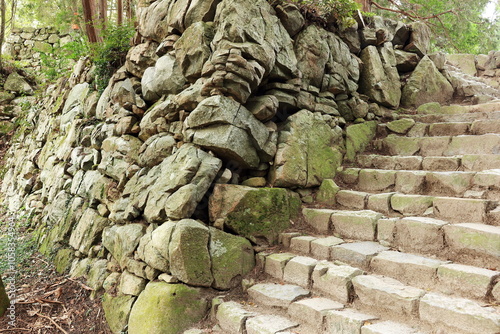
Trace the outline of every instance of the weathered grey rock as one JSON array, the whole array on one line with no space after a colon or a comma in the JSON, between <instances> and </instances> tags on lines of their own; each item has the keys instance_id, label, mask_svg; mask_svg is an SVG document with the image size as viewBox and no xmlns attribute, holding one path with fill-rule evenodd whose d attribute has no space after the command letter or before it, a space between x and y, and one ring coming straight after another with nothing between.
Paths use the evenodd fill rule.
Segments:
<instances>
[{"instance_id":1,"label":"weathered grey rock","mask_svg":"<svg viewBox=\"0 0 500 334\"><path fill-rule=\"evenodd\" d=\"M177 223L171 237L169 248L169 260L171 273L181 281L187 284L198 286L211 286L213 282L213 275L211 269L211 261L208 246L210 236L208 227L194 220L188 219L184 219Z\"/></svg>"},{"instance_id":2,"label":"weathered grey rock","mask_svg":"<svg viewBox=\"0 0 500 334\"><path fill-rule=\"evenodd\" d=\"M169 272L169 244L171 239L172 233L175 228L175 223L168 221L156 228L155 224L151 224L146 233L140 240L137 252L138 257L152 267L163 272Z\"/></svg>"},{"instance_id":3,"label":"weathered grey rock","mask_svg":"<svg viewBox=\"0 0 500 334\"><path fill-rule=\"evenodd\" d=\"M132 334L150 333L153 334L177 334L186 329L203 318L206 312L208 303L201 295L199 290L187 286L183 284L170 284L163 282L149 282L145 289L137 299L132 308L128 325L128 332Z\"/></svg>"},{"instance_id":4,"label":"weathered grey rock","mask_svg":"<svg viewBox=\"0 0 500 334\"><path fill-rule=\"evenodd\" d=\"M308 288L311 282L310 280L312 272L318 261L312 258L301 256L296 256L287 263L284 270L283 279L286 282L298 285L304 288Z\"/></svg>"},{"instance_id":5,"label":"weathered grey rock","mask_svg":"<svg viewBox=\"0 0 500 334\"><path fill-rule=\"evenodd\" d=\"M427 293L421 300L419 308L419 313L420 319L430 324L434 327L440 327L447 330L459 333L479 332L492 334L497 333L500 328L500 316L493 308L487 307L481 307L481 305L470 300L450 297L433 293Z\"/></svg>"},{"instance_id":6,"label":"weathered grey rock","mask_svg":"<svg viewBox=\"0 0 500 334\"><path fill-rule=\"evenodd\" d=\"M306 187L319 186L324 179L330 179L335 176L337 167L341 164L342 160L341 153L333 144L339 140L338 136L323 119L319 113L312 113L307 110L302 110L297 113L289 117L282 127L278 139L278 152L277 150L275 161L270 173L270 181L274 186L285 187Z\"/></svg>"},{"instance_id":7,"label":"weathered grey rock","mask_svg":"<svg viewBox=\"0 0 500 334\"><path fill-rule=\"evenodd\" d=\"M95 210L88 208L84 212L79 221L72 232L69 240L69 244L74 248L87 255L91 246L95 243L100 240L102 232L105 227L109 225L109 220L103 217L99 216Z\"/></svg>"},{"instance_id":8,"label":"weathered grey rock","mask_svg":"<svg viewBox=\"0 0 500 334\"><path fill-rule=\"evenodd\" d=\"M374 101L388 107L398 107L401 99L401 86L398 72L396 68L397 62L391 43L385 43L383 47L368 46L361 52L361 59L363 63L359 85L359 91L368 96Z\"/></svg>"},{"instance_id":9,"label":"weathered grey rock","mask_svg":"<svg viewBox=\"0 0 500 334\"><path fill-rule=\"evenodd\" d=\"M281 22L291 37L294 37L303 27L305 23L305 20L301 13L296 5L288 3L284 3L276 6L276 12L278 17L280 18Z\"/></svg>"},{"instance_id":10,"label":"weathered grey rock","mask_svg":"<svg viewBox=\"0 0 500 334\"><path fill-rule=\"evenodd\" d=\"M187 79L183 75L181 67L176 58L168 54L158 59L154 67L147 68L141 80L142 92L143 96L146 101L156 101L162 96L168 94L176 94L181 91Z\"/></svg>"},{"instance_id":11,"label":"weathered grey rock","mask_svg":"<svg viewBox=\"0 0 500 334\"><path fill-rule=\"evenodd\" d=\"M342 310L335 310L327 311L326 318L326 327L329 332L333 334L354 334L361 333L361 329L365 323L374 321L378 319L377 317L359 312L353 309L346 309Z\"/></svg>"},{"instance_id":12,"label":"weathered grey rock","mask_svg":"<svg viewBox=\"0 0 500 334\"><path fill-rule=\"evenodd\" d=\"M277 242L279 233L283 232L290 225L290 220L295 218L298 213L300 202L296 197L290 194L287 190L278 188L255 188L243 186L217 184L214 189L209 201L209 207L210 221L215 222L222 220L225 226L239 235L243 236L255 243L262 244L272 244ZM248 210L249 206L254 209Z\"/></svg>"},{"instance_id":13,"label":"weathered grey rock","mask_svg":"<svg viewBox=\"0 0 500 334\"><path fill-rule=\"evenodd\" d=\"M426 56L421 60L403 88L401 101L403 107L416 107L429 102L437 102L443 104L449 102L453 95L453 88L443 75L439 72L433 62Z\"/></svg>"},{"instance_id":14,"label":"weathered grey rock","mask_svg":"<svg viewBox=\"0 0 500 334\"><path fill-rule=\"evenodd\" d=\"M27 81L20 75L16 72L14 70L7 78L4 85L4 89L7 91L11 91L24 94L33 94L33 89Z\"/></svg>"},{"instance_id":15,"label":"weathered grey rock","mask_svg":"<svg viewBox=\"0 0 500 334\"><path fill-rule=\"evenodd\" d=\"M123 295L115 297L107 293L102 297L102 306L105 313L106 320L111 330L114 334L118 334L122 333L125 329L128 323L129 316L134 302L136 298L133 296Z\"/></svg>"},{"instance_id":16,"label":"weathered grey rock","mask_svg":"<svg viewBox=\"0 0 500 334\"><path fill-rule=\"evenodd\" d=\"M258 315L260 316L253 317L247 320L246 324L247 334L266 334L283 333L287 330L298 326L298 323L290 321L286 318L280 316L272 315Z\"/></svg>"},{"instance_id":17,"label":"weathered grey rock","mask_svg":"<svg viewBox=\"0 0 500 334\"><path fill-rule=\"evenodd\" d=\"M130 273L126 270L124 270L120 277L119 290L122 294L137 296L143 291L146 285L147 281L140 277L134 275Z\"/></svg>"},{"instance_id":18,"label":"weathered grey rock","mask_svg":"<svg viewBox=\"0 0 500 334\"><path fill-rule=\"evenodd\" d=\"M209 46L214 34L213 28L213 24L202 22L196 22L186 29L180 38L174 43L175 56L181 68L183 75L191 82L195 82L200 77L204 63L208 60L211 54L211 50ZM197 1L202 4L208 1Z\"/></svg>"},{"instance_id":19,"label":"weathered grey rock","mask_svg":"<svg viewBox=\"0 0 500 334\"><path fill-rule=\"evenodd\" d=\"M299 298L307 296L311 293L307 290L298 286L286 284L284 285L272 283L261 283L252 286L247 292L252 299L259 304L274 307L279 307L286 308L293 302Z\"/></svg>"},{"instance_id":20,"label":"weathered grey rock","mask_svg":"<svg viewBox=\"0 0 500 334\"><path fill-rule=\"evenodd\" d=\"M61 118L60 124L61 128L64 128L70 123L77 118L81 118L83 114L84 103L85 99L89 93L90 89L88 83L82 83L84 84L79 84L74 87L69 94L64 105Z\"/></svg>"},{"instance_id":21,"label":"weathered grey rock","mask_svg":"<svg viewBox=\"0 0 500 334\"><path fill-rule=\"evenodd\" d=\"M413 23L409 25L411 32L409 41L408 45L406 45L404 49L405 51L417 53L420 57L424 57L428 52L430 45L430 41L431 31L427 24L423 22L419 21Z\"/></svg>"},{"instance_id":22,"label":"weathered grey rock","mask_svg":"<svg viewBox=\"0 0 500 334\"><path fill-rule=\"evenodd\" d=\"M346 152L345 159L348 161L354 161L356 154L362 152L374 137L376 132L376 122L371 121L369 122L361 123L348 126L346 130Z\"/></svg>"},{"instance_id":23,"label":"weathered grey rock","mask_svg":"<svg viewBox=\"0 0 500 334\"><path fill-rule=\"evenodd\" d=\"M173 150L176 145L176 142L173 136L163 133L151 137L147 139L141 147L139 153L139 161L143 167L153 167L159 164L166 158L172 154Z\"/></svg>"},{"instance_id":24,"label":"weathered grey rock","mask_svg":"<svg viewBox=\"0 0 500 334\"><path fill-rule=\"evenodd\" d=\"M146 69L155 65L155 63L158 58L155 52L158 45L152 41L148 41L148 42L140 44L130 49L127 55L127 59L125 65L128 72L141 79Z\"/></svg>"},{"instance_id":25,"label":"weathered grey rock","mask_svg":"<svg viewBox=\"0 0 500 334\"><path fill-rule=\"evenodd\" d=\"M276 96L272 95L265 95L261 96L257 96L249 98L245 106L259 121L265 122L272 119L276 114L279 105L279 101Z\"/></svg>"},{"instance_id":26,"label":"weathered grey rock","mask_svg":"<svg viewBox=\"0 0 500 334\"><path fill-rule=\"evenodd\" d=\"M258 315L256 313L249 311L245 310L239 303L232 301L228 301L230 302L225 302L219 305L217 308L216 318L219 326L225 331L232 333L236 333L240 334L244 333L245 329L245 323L248 318Z\"/></svg>"},{"instance_id":27,"label":"weathered grey rock","mask_svg":"<svg viewBox=\"0 0 500 334\"><path fill-rule=\"evenodd\" d=\"M335 265L332 263L321 261L315 266L312 276L313 288L318 290L330 296L335 300L342 303L348 303L353 293L352 281L353 277L364 274L362 270L345 265Z\"/></svg>"},{"instance_id":28,"label":"weathered grey rock","mask_svg":"<svg viewBox=\"0 0 500 334\"><path fill-rule=\"evenodd\" d=\"M219 156L226 160L233 161L245 168L258 168L260 161L269 162L276 152L276 134L259 121L244 107L232 99L220 95L205 99L188 117L185 122L186 130L185 137L195 144L213 151Z\"/></svg>"},{"instance_id":29,"label":"weathered grey rock","mask_svg":"<svg viewBox=\"0 0 500 334\"><path fill-rule=\"evenodd\" d=\"M323 322L326 315L327 311L332 310L336 310L341 309L344 307L342 304L326 298L316 297L318 298L305 299L295 302L290 305L288 309L288 314L293 318L303 323L307 323L319 329Z\"/></svg>"},{"instance_id":30,"label":"weathered grey rock","mask_svg":"<svg viewBox=\"0 0 500 334\"><path fill-rule=\"evenodd\" d=\"M352 282L356 294L363 305L368 306L376 304L381 308L389 312L405 316L416 316L418 311L418 306L420 298L425 294L424 290L418 289L410 286L406 286L394 279L386 277L380 277L372 275L360 275L353 278Z\"/></svg>"},{"instance_id":31,"label":"weathered grey rock","mask_svg":"<svg viewBox=\"0 0 500 334\"><path fill-rule=\"evenodd\" d=\"M118 262L122 268L125 267L126 257L132 257L133 253L137 247L140 239L145 232L145 226L140 224L129 224L121 226L116 225L103 229L102 242L103 246L109 251Z\"/></svg>"},{"instance_id":32,"label":"weathered grey rock","mask_svg":"<svg viewBox=\"0 0 500 334\"><path fill-rule=\"evenodd\" d=\"M118 221L132 219L138 216L142 210L146 219L150 222L157 222L164 221L168 218L173 219L180 219L190 217L217 174L221 164L220 160L205 152L191 145L183 145L176 153L162 161L162 163L152 168L144 175L135 174L125 187L122 195L126 196L116 203L111 213L110 218ZM171 176L166 179L165 175Z\"/></svg>"},{"instance_id":33,"label":"weathered grey rock","mask_svg":"<svg viewBox=\"0 0 500 334\"><path fill-rule=\"evenodd\" d=\"M361 329L361 334L423 334L416 329L402 324L389 321L384 321L382 322L376 322L378 323L364 325Z\"/></svg>"},{"instance_id":34,"label":"weathered grey rock","mask_svg":"<svg viewBox=\"0 0 500 334\"><path fill-rule=\"evenodd\" d=\"M107 260L103 259L99 259L93 263L88 273L87 280L89 286L95 291L100 291L103 286L104 281L109 274L107 270Z\"/></svg>"},{"instance_id":35,"label":"weathered grey rock","mask_svg":"<svg viewBox=\"0 0 500 334\"><path fill-rule=\"evenodd\" d=\"M284 271L286 265L289 261L295 257L293 254L287 253L276 253L268 256L265 259L264 269L266 273L272 276L281 280L283 279Z\"/></svg>"}]
</instances>

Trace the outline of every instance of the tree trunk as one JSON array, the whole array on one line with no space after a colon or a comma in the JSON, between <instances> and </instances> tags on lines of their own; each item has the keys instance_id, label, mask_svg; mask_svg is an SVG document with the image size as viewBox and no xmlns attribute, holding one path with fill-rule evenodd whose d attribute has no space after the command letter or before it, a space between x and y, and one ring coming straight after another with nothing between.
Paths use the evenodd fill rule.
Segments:
<instances>
[{"instance_id":1,"label":"tree trunk","mask_svg":"<svg viewBox=\"0 0 500 334\"><path fill-rule=\"evenodd\" d=\"M5 37L6 19L6 4L5 0L0 0L0 21L1 19L0 26L0 68L3 68L2 55L2 50Z\"/></svg>"},{"instance_id":2,"label":"tree trunk","mask_svg":"<svg viewBox=\"0 0 500 334\"><path fill-rule=\"evenodd\" d=\"M354 1L361 5L362 8L360 9L364 12L371 12L371 0L356 0Z\"/></svg>"},{"instance_id":3,"label":"tree trunk","mask_svg":"<svg viewBox=\"0 0 500 334\"><path fill-rule=\"evenodd\" d=\"M90 43L97 43L99 40L97 31L95 26L96 22L95 17L96 19L96 6L94 0L82 0L83 11L84 13L85 28L88 39Z\"/></svg>"},{"instance_id":4,"label":"tree trunk","mask_svg":"<svg viewBox=\"0 0 500 334\"><path fill-rule=\"evenodd\" d=\"M123 23L123 0L117 0L117 23L118 25L122 25Z\"/></svg>"}]
</instances>

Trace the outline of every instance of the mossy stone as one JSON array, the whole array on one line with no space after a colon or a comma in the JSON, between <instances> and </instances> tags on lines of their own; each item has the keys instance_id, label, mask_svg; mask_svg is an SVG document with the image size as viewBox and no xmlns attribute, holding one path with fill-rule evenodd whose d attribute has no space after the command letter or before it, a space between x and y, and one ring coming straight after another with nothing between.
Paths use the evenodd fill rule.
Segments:
<instances>
[{"instance_id":1,"label":"mossy stone","mask_svg":"<svg viewBox=\"0 0 500 334\"><path fill-rule=\"evenodd\" d=\"M66 248L67 249L60 249L57 253L54 260L54 263L56 267L56 271L61 274L65 272L69 269L74 258L74 251L75 250Z\"/></svg>"},{"instance_id":2,"label":"mossy stone","mask_svg":"<svg viewBox=\"0 0 500 334\"><path fill-rule=\"evenodd\" d=\"M113 296L105 292L102 299L102 305L108 325L111 330L114 334L118 334L123 333L128 323L129 318L133 304L136 298L136 297L128 295Z\"/></svg>"},{"instance_id":3,"label":"mossy stone","mask_svg":"<svg viewBox=\"0 0 500 334\"><path fill-rule=\"evenodd\" d=\"M335 197L340 188L332 179L324 179L316 195L316 200L321 203L331 205L335 204Z\"/></svg>"},{"instance_id":4,"label":"mossy stone","mask_svg":"<svg viewBox=\"0 0 500 334\"><path fill-rule=\"evenodd\" d=\"M128 327L128 334L178 334L185 330L203 318L207 311L208 302L201 295L199 290L182 284L170 284L163 282L150 282L142 292L133 306L130 316Z\"/></svg>"},{"instance_id":5,"label":"mossy stone","mask_svg":"<svg viewBox=\"0 0 500 334\"><path fill-rule=\"evenodd\" d=\"M2 280L0 275L0 317L4 315L7 309L10 305L10 302L8 297Z\"/></svg>"},{"instance_id":6,"label":"mossy stone","mask_svg":"<svg viewBox=\"0 0 500 334\"><path fill-rule=\"evenodd\" d=\"M440 103L436 102L431 102L420 105L417 109L417 113L420 114L426 114L439 113L440 111L441 106Z\"/></svg>"},{"instance_id":7,"label":"mossy stone","mask_svg":"<svg viewBox=\"0 0 500 334\"><path fill-rule=\"evenodd\" d=\"M254 188L242 186L228 185L217 185L210 199L211 216L211 220L224 219L224 223L227 228L239 235L247 238L253 242L259 244L273 244L277 243L279 234L288 228L290 224L290 219L296 217L299 207L295 197L290 196L287 190L282 188Z\"/></svg>"},{"instance_id":8,"label":"mossy stone","mask_svg":"<svg viewBox=\"0 0 500 334\"><path fill-rule=\"evenodd\" d=\"M405 134L414 126L415 122L413 119L409 118L403 118L398 120L397 120L387 123L387 128L393 132L400 134Z\"/></svg>"},{"instance_id":9,"label":"mossy stone","mask_svg":"<svg viewBox=\"0 0 500 334\"><path fill-rule=\"evenodd\" d=\"M229 289L236 286L240 283L242 277L252 270L255 265L255 261L254 252L251 243L245 238L229 234L215 228L210 228L210 237L209 250L211 258L214 281L212 287L223 290Z\"/></svg>"},{"instance_id":10,"label":"mossy stone","mask_svg":"<svg viewBox=\"0 0 500 334\"><path fill-rule=\"evenodd\" d=\"M356 154L363 151L371 140L374 138L376 131L376 127L377 125L375 121L370 121L362 123L351 125L347 127L346 132L346 153L345 157L346 161L352 162L355 160Z\"/></svg>"}]
</instances>

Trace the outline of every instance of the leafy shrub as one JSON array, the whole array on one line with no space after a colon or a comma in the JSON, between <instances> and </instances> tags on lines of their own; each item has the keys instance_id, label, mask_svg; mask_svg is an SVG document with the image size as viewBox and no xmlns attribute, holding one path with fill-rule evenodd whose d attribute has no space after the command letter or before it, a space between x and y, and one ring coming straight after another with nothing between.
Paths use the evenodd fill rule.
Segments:
<instances>
[{"instance_id":1,"label":"leafy shrub","mask_svg":"<svg viewBox=\"0 0 500 334\"><path fill-rule=\"evenodd\" d=\"M96 72L95 70L97 88L100 93L105 89L111 76L115 70L121 67L125 62L127 53L130 47L130 43L135 31L132 24L126 25L121 25L109 24L106 28L101 31L103 40L104 42L91 45L91 58L96 67Z\"/></svg>"},{"instance_id":2,"label":"leafy shrub","mask_svg":"<svg viewBox=\"0 0 500 334\"><path fill-rule=\"evenodd\" d=\"M360 5L352 0L290 0L290 2L294 3L314 13L327 22L333 22L342 27L346 27L351 25L355 22L352 16L360 9Z\"/></svg>"}]
</instances>

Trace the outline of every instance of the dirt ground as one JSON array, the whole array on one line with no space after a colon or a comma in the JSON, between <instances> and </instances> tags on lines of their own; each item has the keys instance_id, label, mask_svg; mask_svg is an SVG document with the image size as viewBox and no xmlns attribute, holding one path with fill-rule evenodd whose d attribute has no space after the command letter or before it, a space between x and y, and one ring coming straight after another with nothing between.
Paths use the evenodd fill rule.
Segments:
<instances>
[{"instance_id":1,"label":"dirt ground","mask_svg":"<svg viewBox=\"0 0 500 334\"><path fill-rule=\"evenodd\" d=\"M0 319L0 333L34 333L41 334L64 333L73 333L78 334L89 333L112 334L107 326L99 297L94 300L90 299L91 289L79 280L75 280L66 275L59 275L54 268L42 255L35 253L29 259L29 267L20 269L16 284L17 301L15 305L15 327L9 325L10 319L5 316ZM7 292L10 286L5 281Z\"/></svg>"}]
</instances>

